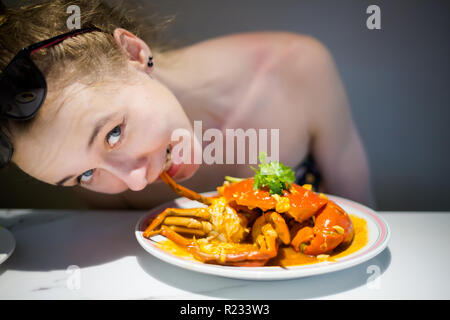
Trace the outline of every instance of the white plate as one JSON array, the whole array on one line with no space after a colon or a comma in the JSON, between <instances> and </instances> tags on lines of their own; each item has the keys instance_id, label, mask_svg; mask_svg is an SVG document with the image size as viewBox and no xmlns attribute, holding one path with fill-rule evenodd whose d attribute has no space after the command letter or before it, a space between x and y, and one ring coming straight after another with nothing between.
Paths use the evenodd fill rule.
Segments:
<instances>
[{"instance_id":1,"label":"white plate","mask_svg":"<svg viewBox=\"0 0 450 320\"><path fill-rule=\"evenodd\" d=\"M15 239L11 232L8 230L0 226L0 264L7 260L10 255L11 255L15 248Z\"/></svg>"},{"instance_id":2,"label":"white plate","mask_svg":"<svg viewBox=\"0 0 450 320\"><path fill-rule=\"evenodd\" d=\"M160 213L166 208L170 207L189 208L202 206L197 202L184 198L179 198L173 201L160 206L152 210L140 219L137 224L135 230L135 234L140 245L148 252L152 255L168 263L193 271L208 274L231 278L253 280L276 280L297 278L336 271L351 267L364 262L372 258L381 252L386 248L390 235L390 230L388 225L384 219L373 210L365 206L350 200L335 196L327 195L330 199L334 201L350 214L362 218L367 222L368 238L367 244L359 250L348 255L337 259L333 262L329 261L306 265L294 266L283 268L275 266L257 267L235 267L207 264L197 261L189 260L169 253L159 248L152 242L159 241L166 238L159 236L152 237L152 241L143 237L143 232L146 228L148 219ZM209 192L202 195L209 196L216 194L216 192Z\"/></svg>"}]
</instances>

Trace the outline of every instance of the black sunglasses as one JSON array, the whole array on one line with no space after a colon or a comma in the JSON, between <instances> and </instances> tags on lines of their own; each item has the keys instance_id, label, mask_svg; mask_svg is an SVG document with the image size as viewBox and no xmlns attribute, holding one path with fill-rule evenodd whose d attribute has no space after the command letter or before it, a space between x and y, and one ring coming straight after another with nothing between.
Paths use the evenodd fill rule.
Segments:
<instances>
[{"instance_id":1,"label":"black sunglasses","mask_svg":"<svg viewBox=\"0 0 450 320\"><path fill-rule=\"evenodd\" d=\"M31 55L39 50L56 45L68 38L73 37L79 34L95 31L101 31L98 27L91 26L86 28L71 31L29 46L20 50L0 75L0 118L6 118L16 120L27 120L33 118L44 102L47 92L47 85L43 74L31 59ZM7 136L0 130L0 168L5 166L11 160L13 152L13 148Z\"/></svg>"}]
</instances>

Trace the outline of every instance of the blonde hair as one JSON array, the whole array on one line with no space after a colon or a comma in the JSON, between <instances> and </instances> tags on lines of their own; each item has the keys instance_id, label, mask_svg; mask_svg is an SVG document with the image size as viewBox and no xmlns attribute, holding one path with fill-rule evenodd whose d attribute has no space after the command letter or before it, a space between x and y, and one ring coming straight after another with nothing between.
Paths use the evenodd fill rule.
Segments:
<instances>
[{"instance_id":1,"label":"blonde hair","mask_svg":"<svg viewBox=\"0 0 450 320\"><path fill-rule=\"evenodd\" d=\"M124 28L142 39L151 46L152 52L161 52L168 49L161 36L162 32L174 17L159 17L155 15L140 16L134 3L132 8L122 3L111 6L100 0L59 0L51 1L47 0L39 3L25 5L15 8L7 8L0 2L0 70L4 69L21 48L70 31L67 26L67 20L71 14L66 12L69 6L74 5L80 7L80 16L81 28L92 25L99 28L104 32L90 32L68 39L57 45L40 50L33 54L32 58L47 79L61 88L75 79L80 82L91 84L118 73L125 65L125 55L116 44L112 34L116 28ZM12 132L12 127L28 127L31 120L24 122L1 120L0 126L11 138Z\"/></svg>"}]
</instances>

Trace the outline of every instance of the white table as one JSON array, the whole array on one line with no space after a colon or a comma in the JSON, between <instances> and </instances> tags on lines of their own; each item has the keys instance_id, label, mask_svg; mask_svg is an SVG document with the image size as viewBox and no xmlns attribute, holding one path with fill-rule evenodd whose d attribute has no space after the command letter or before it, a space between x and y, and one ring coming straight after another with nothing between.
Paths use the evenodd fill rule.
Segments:
<instances>
[{"instance_id":1,"label":"white table","mask_svg":"<svg viewBox=\"0 0 450 320\"><path fill-rule=\"evenodd\" d=\"M134 235L134 228L137 221L145 212L68 211L25 210L0 210L0 223L14 234L17 244L13 255L0 266L0 299L450 299L450 212L380 212L391 227L392 236L387 249L374 258L360 265L341 271L294 280L276 281L244 281L211 276L189 271L170 265L151 256L139 246Z\"/></svg>"}]
</instances>

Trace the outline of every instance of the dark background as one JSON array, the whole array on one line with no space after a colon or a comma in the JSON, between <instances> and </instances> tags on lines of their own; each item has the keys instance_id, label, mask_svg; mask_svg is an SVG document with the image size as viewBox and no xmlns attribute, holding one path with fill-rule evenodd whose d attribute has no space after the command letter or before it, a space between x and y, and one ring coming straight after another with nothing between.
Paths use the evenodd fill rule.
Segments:
<instances>
[{"instance_id":1,"label":"dark background","mask_svg":"<svg viewBox=\"0 0 450 320\"><path fill-rule=\"evenodd\" d=\"M450 150L449 146L450 96L449 40L450 36L450 1L423 0L419 1L349 1L287 0L283 1L255 0L238 1L200 0L152 0L152 8L164 15L176 13L176 19L168 31L168 38L180 44L187 44L222 35L241 32L275 30L295 32L314 36L326 45L333 55L347 91L355 121L369 157L373 184L378 210L441 211L450 211ZM16 169L10 168L0 173L0 208L83 208L69 188L58 188L38 182ZM381 9L381 30L370 30L366 28L367 6L377 4ZM4 1L8 5L15 1Z\"/></svg>"}]
</instances>

